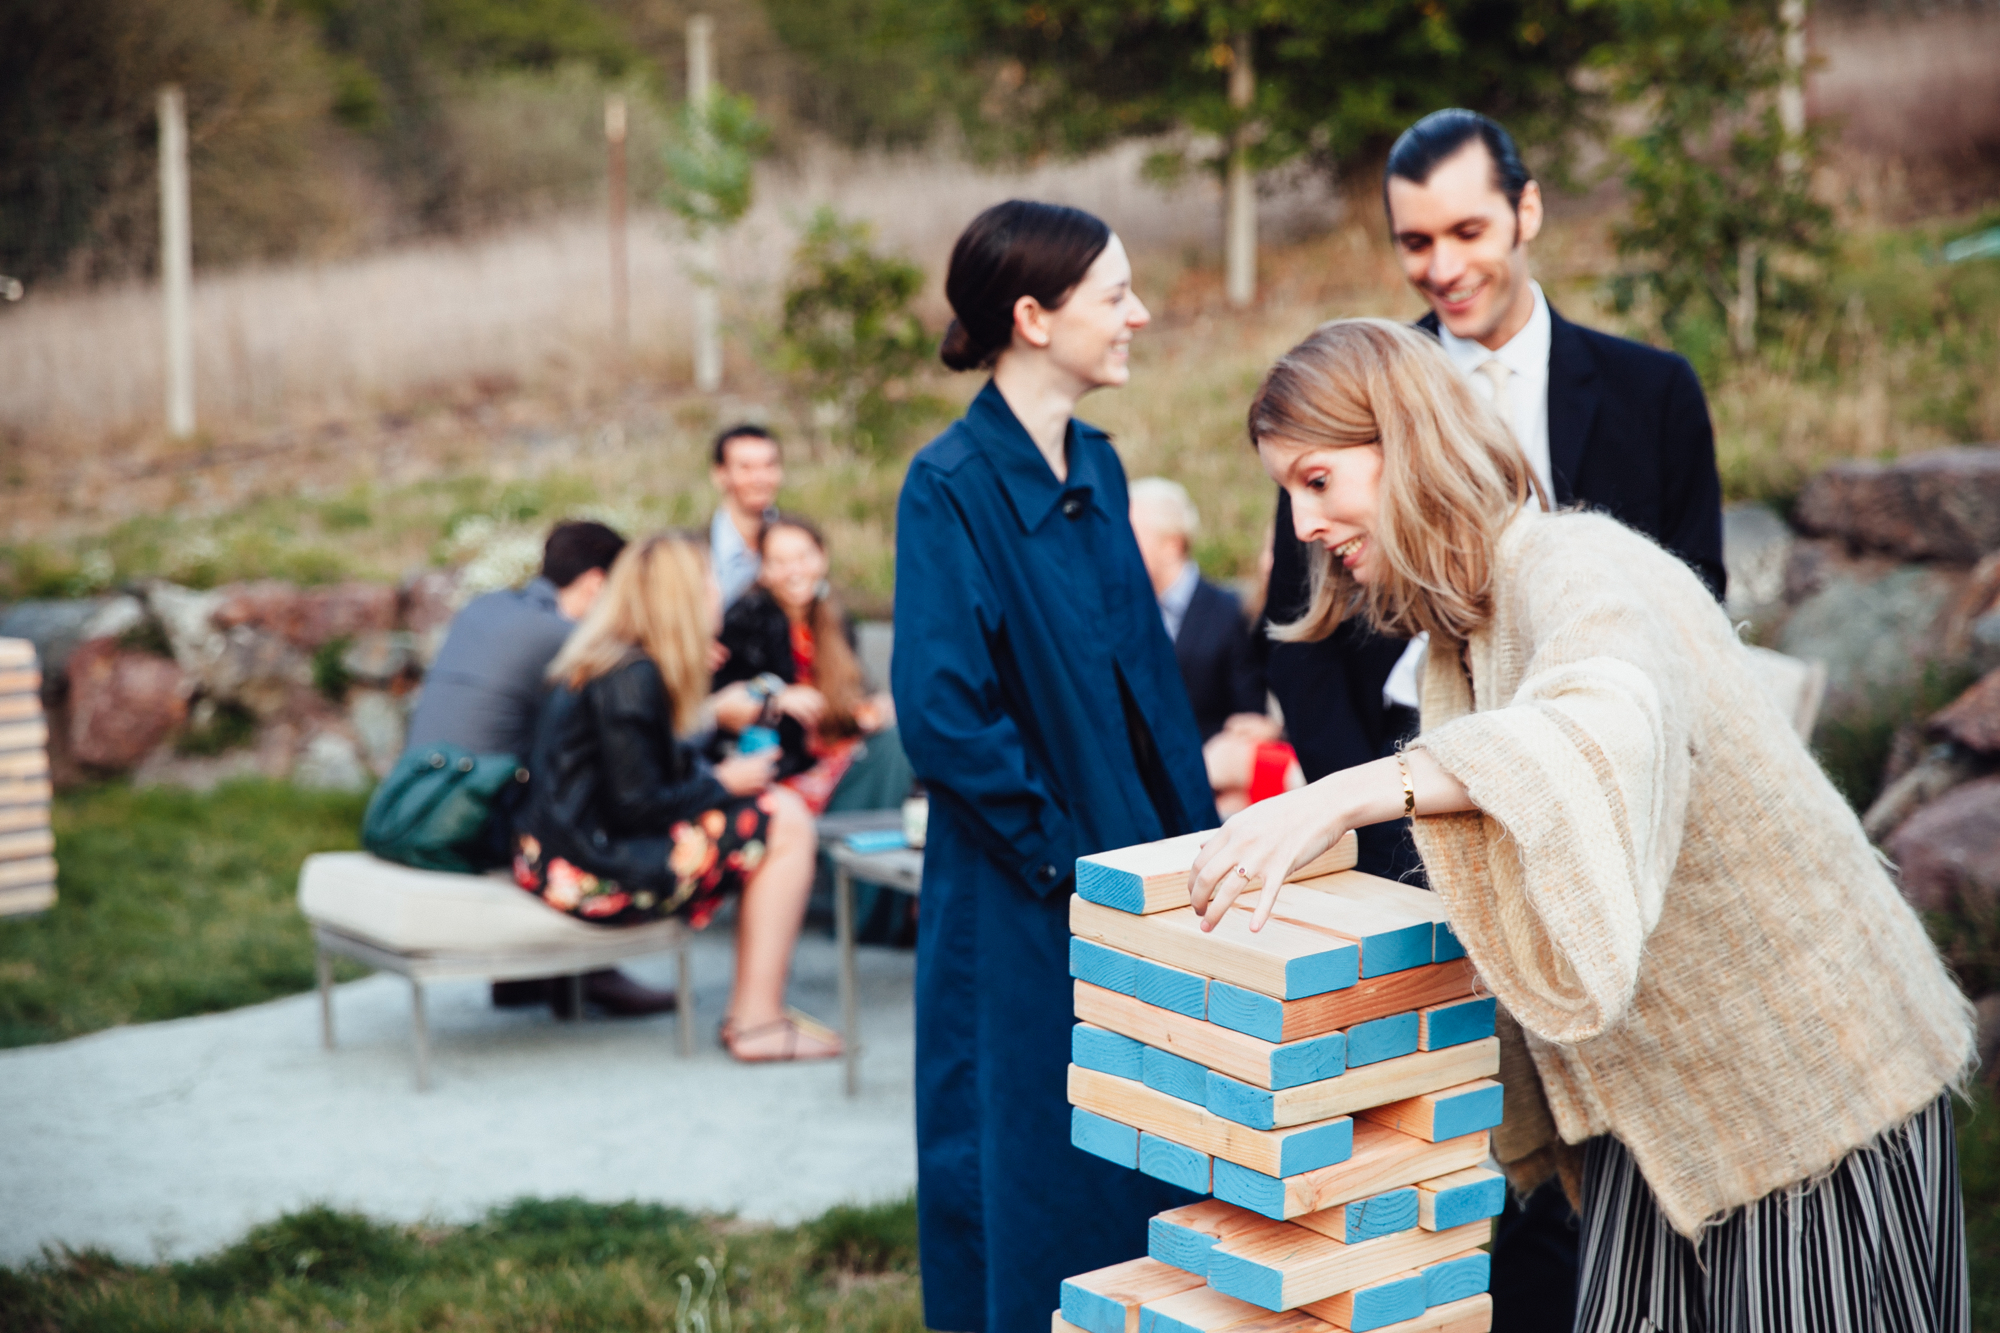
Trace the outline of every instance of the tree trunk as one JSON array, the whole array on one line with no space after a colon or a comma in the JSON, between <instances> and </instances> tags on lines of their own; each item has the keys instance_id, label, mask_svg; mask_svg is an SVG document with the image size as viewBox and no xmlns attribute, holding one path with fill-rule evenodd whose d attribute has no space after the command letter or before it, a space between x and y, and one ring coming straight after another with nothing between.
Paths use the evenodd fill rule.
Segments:
<instances>
[{"instance_id":1,"label":"tree trunk","mask_svg":"<svg viewBox=\"0 0 2000 1333\"><path fill-rule=\"evenodd\" d=\"M1249 164L1250 126L1241 121L1234 132L1226 180L1225 223L1226 295L1231 305L1240 308L1250 306L1256 295L1256 213L1255 180ZM1241 114L1251 107L1255 91L1251 36L1247 31L1238 33L1234 39L1229 84L1230 106Z\"/></svg>"}]
</instances>

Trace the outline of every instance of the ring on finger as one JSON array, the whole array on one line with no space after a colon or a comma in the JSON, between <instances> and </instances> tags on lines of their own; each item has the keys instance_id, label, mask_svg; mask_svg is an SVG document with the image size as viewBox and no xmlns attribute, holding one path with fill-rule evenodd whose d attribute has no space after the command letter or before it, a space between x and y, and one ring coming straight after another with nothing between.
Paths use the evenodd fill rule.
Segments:
<instances>
[{"instance_id":1,"label":"ring on finger","mask_svg":"<svg viewBox=\"0 0 2000 1333\"><path fill-rule=\"evenodd\" d=\"M1247 884L1250 882L1252 877L1245 867L1239 863L1233 867L1232 873L1238 876Z\"/></svg>"}]
</instances>

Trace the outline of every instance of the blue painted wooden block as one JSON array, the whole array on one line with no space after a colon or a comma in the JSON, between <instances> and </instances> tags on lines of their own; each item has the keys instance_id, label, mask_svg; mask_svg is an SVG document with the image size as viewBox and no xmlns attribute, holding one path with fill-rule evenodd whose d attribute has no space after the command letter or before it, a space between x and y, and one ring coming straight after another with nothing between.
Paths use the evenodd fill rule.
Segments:
<instances>
[{"instance_id":1,"label":"blue painted wooden block","mask_svg":"<svg viewBox=\"0 0 2000 1333\"><path fill-rule=\"evenodd\" d=\"M1241 1124L1260 1129L1272 1129L1275 1125L1275 1102L1271 1091L1255 1087L1211 1070L1207 1072L1203 1103L1210 1112Z\"/></svg>"},{"instance_id":2,"label":"blue painted wooden block","mask_svg":"<svg viewBox=\"0 0 2000 1333\"><path fill-rule=\"evenodd\" d=\"M1407 926L1368 934L1361 939L1360 978L1372 978L1425 965L1433 962L1435 923L1423 922Z\"/></svg>"},{"instance_id":3,"label":"blue painted wooden block","mask_svg":"<svg viewBox=\"0 0 2000 1333\"><path fill-rule=\"evenodd\" d=\"M1274 1312L1279 1311L1282 1305L1284 1274L1282 1270L1219 1249L1211 1257L1208 1275L1208 1284L1224 1294Z\"/></svg>"},{"instance_id":4,"label":"blue painted wooden block","mask_svg":"<svg viewBox=\"0 0 2000 1333\"><path fill-rule=\"evenodd\" d=\"M1078 858L1075 868L1075 887L1077 894L1088 901L1132 913L1143 913L1146 908L1146 887L1143 877L1130 872L1103 865L1088 858Z\"/></svg>"},{"instance_id":5,"label":"blue painted wooden block","mask_svg":"<svg viewBox=\"0 0 2000 1333\"><path fill-rule=\"evenodd\" d=\"M1469 1223L1496 1217L1502 1212L1505 1198L1505 1181L1500 1174L1477 1168L1473 1168L1419 1184L1420 1225L1432 1231L1443 1231Z\"/></svg>"},{"instance_id":6,"label":"blue painted wooden block","mask_svg":"<svg viewBox=\"0 0 2000 1333\"><path fill-rule=\"evenodd\" d=\"M1135 997L1143 1002L1196 1019L1205 1019L1207 1014L1207 994L1209 982L1205 977L1141 958L1137 959Z\"/></svg>"},{"instance_id":7,"label":"blue painted wooden block","mask_svg":"<svg viewBox=\"0 0 2000 1333\"><path fill-rule=\"evenodd\" d=\"M1471 998L1420 1010L1419 1049L1435 1050L1495 1035L1496 997Z\"/></svg>"},{"instance_id":8,"label":"blue painted wooden block","mask_svg":"<svg viewBox=\"0 0 2000 1333\"><path fill-rule=\"evenodd\" d=\"M1139 1171L1196 1193L1209 1194L1211 1185L1211 1159L1208 1155L1150 1133L1142 1132L1139 1139L1138 1162Z\"/></svg>"},{"instance_id":9,"label":"blue painted wooden block","mask_svg":"<svg viewBox=\"0 0 2000 1333\"><path fill-rule=\"evenodd\" d=\"M1135 994L1139 959L1135 956L1073 935L1069 943L1070 976L1127 995Z\"/></svg>"},{"instance_id":10,"label":"blue painted wooden block","mask_svg":"<svg viewBox=\"0 0 2000 1333\"><path fill-rule=\"evenodd\" d=\"M1442 962L1465 957L1465 950L1448 922L1440 921L1434 924L1433 949L1434 961Z\"/></svg>"},{"instance_id":11,"label":"blue painted wooden block","mask_svg":"<svg viewBox=\"0 0 2000 1333\"><path fill-rule=\"evenodd\" d=\"M1065 1279L1060 1289L1059 1311L1065 1321L1090 1333L1126 1333L1127 1312L1122 1304L1098 1293L1091 1292Z\"/></svg>"},{"instance_id":12,"label":"blue painted wooden block","mask_svg":"<svg viewBox=\"0 0 2000 1333\"><path fill-rule=\"evenodd\" d=\"M1487 1291L1490 1284L1491 1255L1484 1251L1477 1251L1430 1266L1422 1270L1425 1307L1445 1304Z\"/></svg>"},{"instance_id":13,"label":"blue painted wooden block","mask_svg":"<svg viewBox=\"0 0 2000 1333\"><path fill-rule=\"evenodd\" d=\"M1354 1025L1347 1030L1346 1064L1349 1069L1416 1052L1420 1025L1418 1014L1413 1011Z\"/></svg>"},{"instance_id":14,"label":"blue painted wooden block","mask_svg":"<svg viewBox=\"0 0 2000 1333\"><path fill-rule=\"evenodd\" d=\"M1353 1153L1352 1119L1343 1118L1287 1136L1281 1145L1279 1165L1285 1178L1271 1176L1218 1157L1212 1167L1212 1192L1215 1197L1277 1220L1285 1219L1285 1179L1347 1161ZM1414 1203L1410 1225L1415 1225Z\"/></svg>"},{"instance_id":15,"label":"blue painted wooden block","mask_svg":"<svg viewBox=\"0 0 2000 1333\"><path fill-rule=\"evenodd\" d=\"M1353 944L1339 944L1304 957L1287 960L1284 971L1284 999L1299 999L1351 987L1356 984L1361 974L1361 950Z\"/></svg>"},{"instance_id":16,"label":"blue painted wooden block","mask_svg":"<svg viewBox=\"0 0 2000 1333\"><path fill-rule=\"evenodd\" d=\"M1496 1082L1486 1082L1459 1093L1437 1097L1433 1112L1433 1141L1439 1141L1496 1127L1501 1123L1504 1107L1504 1088Z\"/></svg>"},{"instance_id":17,"label":"blue painted wooden block","mask_svg":"<svg viewBox=\"0 0 2000 1333\"><path fill-rule=\"evenodd\" d=\"M1352 1292L1347 1324L1352 1333L1362 1333L1421 1316L1426 1308L1426 1283L1421 1275L1409 1275L1358 1288Z\"/></svg>"},{"instance_id":18,"label":"blue painted wooden block","mask_svg":"<svg viewBox=\"0 0 2000 1333\"><path fill-rule=\"evenodd\" d=\"M1269 1041L1278 1042L1283 1039L1284 1006L1282 1002L1274 998L1220 981L1211 981L1208 992L1209 1020L1221 1026Z\"/></svg>"},{"instance_id":19,"label":"blue painted wooden block","mask_svg":"<svg viewBox=\"0 0 2000 1333\"><path fill-rule=\"evenodd\" d=\"M1317 1037L1280 1045L1270 1055L1270 1081L1273 1089L1283 1089L1338 1076L1345 1071L1346 1035L1340 1031Z\"/></svg>"},{"instance_id":20,"label":"blue painted wooden block","mask_svg":"<svg viewBox=\"0 0 2000 1333\"><path fill-rule=\"evenodd\" d=\"M1087 1024L1078 1024L1072 1028L1072 1062L1082 1067L1134 1080L1142 1079L1143 1044L1123 1035Z\"/></svg>"},{"instance_id":21,"label":"blue painted wooden block","mask_svg":"<svg viewBox=\"0 0 2000 1333\"><path fill-rule=\"evenodd\" d=\"M1148 1255L1156 1260L1205 1278L1208 1273L1210 1256L1218 1242L1215 1237L1168 1220L1162 1216L1154 1216L1148 1223Z\"/></svg>"},{"instance_id":22,"label":"blue painted wooden block","mask_svg":"<svg viewBox=\"0 0 2000 1333\"><path fill-rule=\"evenodd\" d=\"M1072 1146L1125 1167L1136 1169L1138 1164L1138 1131L1078 1107L1072 1107Z\"/></svg>"},{"instance_id":23,"label":"blue painted wooden block","mask_svg":"<svg viewBox=\"0 0 2000 1333\"><path fill-rule=\"evenodd\" d=\"M1143 1049L1141 1078L1145 1085L1165 1094L1200 1105L1205 1103L1207 1080L1211 1071L1198 1063L1147 1045Z\"/></svg>"},{"instance_id":24,"label":"blue painted wooden block","mask_svg":"<svg viewBox=\"0 0 2000 1333\"><path fill-rule=\"evenodd\" d=\"M1415 1228L1418 1224L1418 1192L1415 1187L1405 1187L1344 1205L1341 1209L1340 1222L1343 1234L1336 1237L1349 1244Z\"/></svg>"},{"instance_id":25,"label":"blue painted wooden block","mask_svg":"<svg viewBox=\"0 0 2000 1333\"><path fill-rule=\"evenodd\" d=\"M1275 1220L1285 1220L1284 1202L1285 1190L1283 1181L1223 1159L1215 1159L1212 1171L1212 1192L1214 1197Z\"/></svg>"}]
</instances>

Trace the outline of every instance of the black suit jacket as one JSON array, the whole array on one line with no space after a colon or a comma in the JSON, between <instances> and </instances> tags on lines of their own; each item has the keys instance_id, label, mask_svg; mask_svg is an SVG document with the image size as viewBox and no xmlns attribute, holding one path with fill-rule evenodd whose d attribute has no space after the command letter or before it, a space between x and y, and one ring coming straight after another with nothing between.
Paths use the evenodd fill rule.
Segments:
<instances>
[{"instance_id":1,"label":"black suit jacket","mask_svg":"<svg viewBox=\"0 0 2000 1333\"><path fill-rule=\"evenodd\" d=\"M1253 648L1251 628L1238 597L1204 579L1198 582L1174 643L1177 662L1204 741L1219 731L1230 715L1245 712L1262 714L1266 707L1265 673L1261 655Z\"/></svg>"},{"instance_id":2,"label":"black suit jacket","mask_svg":"<svg viewBox=\"0 0 2000 1333\"><path fill-rule=\"evenodd\" d=\"M1706 400L1691 366L1680 356L1570 323L1552 309L1548 410L1551 465L1558 504L1601 509L1682 557L1720 599L1725 583L1721 538L1720 485ZM1381 757L1416 725L1413 712L1383 706L1380 691L1405 644L1350 622L1318 644L1271 644L1268 661L1269 683L1285 715L1289 735L1308 780ZM1305 606L1307 571L1304 549L1295 537L1289 498L1280 492L1266 614L1283 620ZM1415 866L1414 853L1399 824L1361 830L1361 869L1395 877ZM1417 325L1435 336L1438 325L1433 313Z\"/></svg>"}]
</instances>

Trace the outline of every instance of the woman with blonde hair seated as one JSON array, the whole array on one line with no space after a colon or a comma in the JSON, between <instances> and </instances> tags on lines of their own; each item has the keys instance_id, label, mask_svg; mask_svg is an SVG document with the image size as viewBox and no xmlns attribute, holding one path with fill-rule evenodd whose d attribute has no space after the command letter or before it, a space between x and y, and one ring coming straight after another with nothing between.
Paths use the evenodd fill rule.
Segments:
<instances>
[{"instance_id":1,"label":"woman with blonde hair seated","mask_svg":"<svg viewBox=\"0 0 2000 1333\"><path fill-rule=\"evenodd\" d=\"M1290 494L1299 538L1314 545L1311 604L1280 636L1316 640L1352 614L1397 637L1429 632L1420 734L1403 753L1337 773L1236 814L1197 856L1192 898L1211 927L1253 882L1274 884L1352 828L1410 815L1428 876L1484 984L1501 999L1506 1112L1495 1150L1520 1189L1558 1172L1582 1215L1578 1329L1963 1330L1968 1322L1965 1238L1948 1094L1973 1055L1971 1011L1849 809L1758 681L1750 655L1698 577L1650 540L1599 514L1544 512L1519 447L1428 337L1382 320L1342 320L1322 326L1271 369L1249 412L1249 434L1267 472ZM1280 913L1286 891L1261 895L1252 922Z\"/></svg>"},{"instance_id":2,"label":"woman with blonde hair seated","mask_svg":"<svg viewBox=\"0 0 2000 1333\"><path fill-rule=\"evenodd\" d=\"M748 1062L829 1057L842 1050L837 1035L783 1006L785 985L815 869L816 839L811 816L796 795L772 784L774 754L739 756L710 767L685 738L698 724L721 602L702 541L664 534L629 545L613 565L601 595L549 666L552 691L542 710L530 767L532 786L513 861L516 881L555 908L594 923L617 927L677 914L701 929L728 895L740 893L736 976L722 1039L734 1057Z\"/></svg>"}]
</instances>

